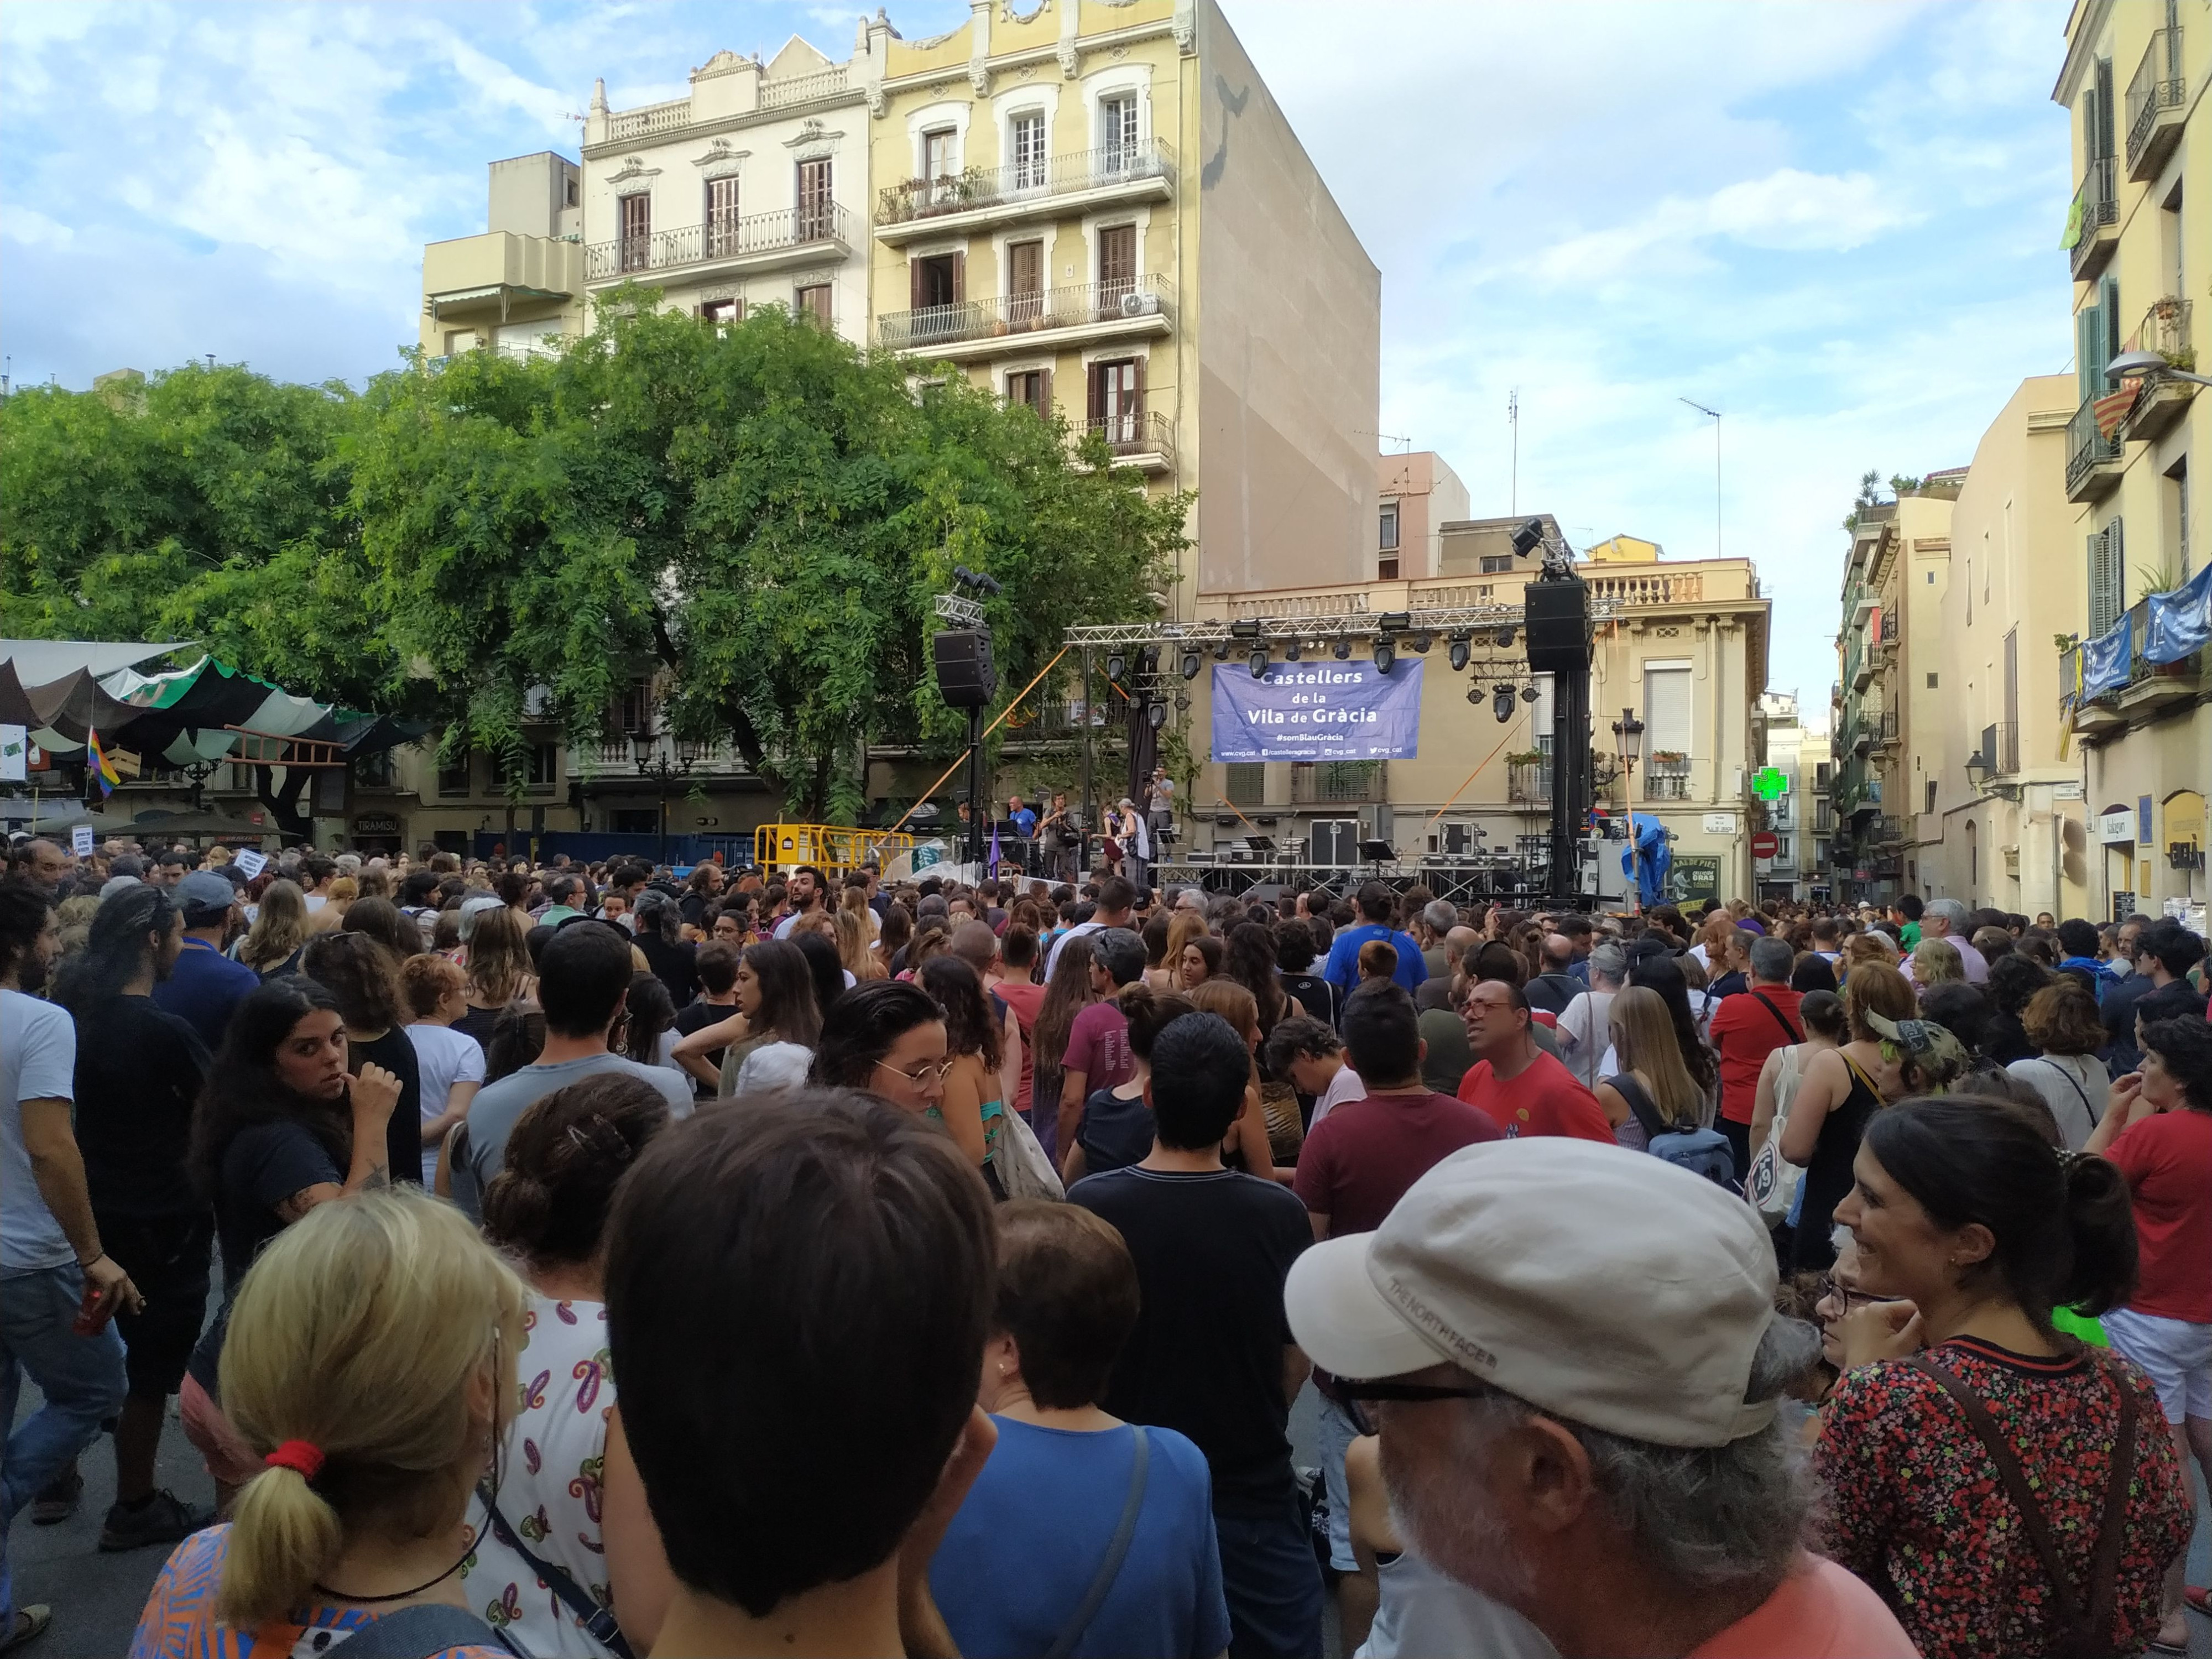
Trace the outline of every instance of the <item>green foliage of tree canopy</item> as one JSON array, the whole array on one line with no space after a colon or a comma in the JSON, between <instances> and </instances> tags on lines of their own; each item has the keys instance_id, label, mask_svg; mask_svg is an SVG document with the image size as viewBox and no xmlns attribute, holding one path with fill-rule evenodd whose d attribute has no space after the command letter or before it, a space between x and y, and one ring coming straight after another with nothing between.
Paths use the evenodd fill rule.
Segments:
<instances>
[{"instance_id":1,"label":"green foliage of tree canopy","mask_svg":"<svg viewBox=\"0 0 2212 1659\"><path fill-rule=\"evenodd\" d=\"M33 387L0 404L0 632L10 637L175 641L200 644L295 690L360 708L390 706L402 691L398 660L383 643L362 596L370 579L349 503L350 483L343 449L364 414L360 401L342 384L317 387L280 384L240 368L192 365L136 386L78 393Z\"/></svg>"},{"instance_id":2,"label":"green foliage of tree canopy","mask_svg":"<svg viewBox=\"0 0 2212 1659\"><path fill-rule=\"evenodd\" d=\"M859 807L860 745L894 739L949 751L963 724L937 697L929 658L930 603L957 563L994 574L1006 589L988 608L1007 696L1050 660L1068 623L1145 615L1182 542L1187 500L1149 497L1134 473L1111 471L1101 445L1072 460L1064 427L1005 404L957 374L916 377L914 364L864 356L835 335L772 307L720 331L631 295L602 301L600 330L557 358L456 357L438 371L380 379L353 463L353 500L396 648L432 678L444 717L519 773L526 696L546 687L554 716L578 739L599 736L612 698L636 672L663 673L674 732L690 740L728 739L796 811L844 817Z\"/></svg>"},{"instance_id":3,"label":"green foliage of tree canopy","mask_svg":"<svg viewBox=\"0 0 2212 1659\"><path fill-rule=\"evenodd\" d=\"M15 636L189 641L297 693L443 721L449 750L488 749L518 792L527 764L525 723L551 718L581 742L601 736L611 703L635 676L656 678L678 738L727 741L800 812L844 817L858 809L861 745L895 740L949 754L964 726L938 698L930 665L931 601L957 563L994 574L1006 590L988 605L1005 700L1050 660L1067 625L1151 615L1150 592L1170 586L1188 498L1154 498L1093 439L1074 450L1064 424L1004 404L958 374L870 356L777 307L720 330L658 308L649 290L603 299L599 331L560 356L519 360L479 352L378 376L365 391L281 385L239 368L184 368L131 392L26 392L0 405L0 630Z\"/></svg>"}]
</instances>

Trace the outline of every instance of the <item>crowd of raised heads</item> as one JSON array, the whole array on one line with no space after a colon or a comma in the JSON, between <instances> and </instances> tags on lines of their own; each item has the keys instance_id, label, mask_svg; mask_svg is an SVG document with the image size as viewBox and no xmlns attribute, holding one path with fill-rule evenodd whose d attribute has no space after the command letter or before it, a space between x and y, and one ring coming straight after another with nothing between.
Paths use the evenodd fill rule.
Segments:
<instances>
[{"instance_id":1,"label":"crowd of raised heads","mask_svg":"<svg viewBox=\"0 0 2212 1659\"><path fill-rule=\"evenodd\" d=\"M110 844L82 861L39 841L14 846L0 896L0 1335L10 1418L0 1521L66 1517L103 1434L116 1465L102 1549L166 1548L132 1652L155 1656L880 1654L1009 1656L1956 1656L2185 1652L2205 1600L2185 1568L2212 1465L2212 1049L2203 939L2170 916L2100 925L1908 898L1882 908L1712 902L1620 915L1462 908L1416 885L1211 891L1004 871L995 878L303 854L260 860ZM164 1433L181 1433L210 1478L185 1497L155 1484ZM15 1606L0 1554L0 1649L37 1638L52 1610ZM1291 1407L1309 1389L1316 1429L1293 1456Z\"/></svg>"}]
</instances>

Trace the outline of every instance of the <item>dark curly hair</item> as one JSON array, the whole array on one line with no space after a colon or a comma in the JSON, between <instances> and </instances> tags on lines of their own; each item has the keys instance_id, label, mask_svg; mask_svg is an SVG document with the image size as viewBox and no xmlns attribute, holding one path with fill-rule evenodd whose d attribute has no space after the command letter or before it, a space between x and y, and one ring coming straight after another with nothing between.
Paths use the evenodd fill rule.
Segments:
<instances>
[{"instance_id":1,"label":"dark curly hair","mask_svg":"<svg viewBox=\"0 0 2212 1659\"><path fill-rule=\"evenodd\" d=\"M347 1096L325 1101L302 1095L283 1084L276 1068L276 1052L303 1018L316 1012L339 1012L337 999L321 983L299 975L286 975L264 982L244 998L233 1012L222 1047L215 1057L194 1109L186 1169L200 1194L212 1203L220 1187L222 1162L236 1135L260 1123L292 1120L303 1123L323 1146L337 1168L345 1170L351 1160L352 1129Z\"/></svg>"},{"instance_id":2,"label":"dark curly hair","mask_svg":"<svg viewBox=\"0 0 2212 1659\"><path fill-rule=\"evenodd\" d=\"M521 1115L508 1134L503 1167L486 1188L482 1202L483 1228L490 1241L536 1263L584 1264L598 1259L616 1188L639 1153L671 1121L668 1109L659 1090L633 1075L611 1072L590 1077L544 1096Z\"/></svg>"}]
</instances>

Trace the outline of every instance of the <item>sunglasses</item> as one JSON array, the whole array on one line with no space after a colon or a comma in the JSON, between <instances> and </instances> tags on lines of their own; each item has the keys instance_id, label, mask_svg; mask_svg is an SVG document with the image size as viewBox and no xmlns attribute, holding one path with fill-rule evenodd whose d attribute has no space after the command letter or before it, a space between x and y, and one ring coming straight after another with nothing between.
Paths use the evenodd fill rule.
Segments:
<instances>
[{"instance_id":1,"label":"sunglasses","mask_svg":"<svg viewBox=\"0 0 2212 1659\"><path fill-rule=\"evenodd\" d=\"M1336 1386L1348 1416L1362 1437L1377 1432L1361 1402L1382 1401L1414 1403L1456 1399L1478 1399L1486 1397L1486 1390L1475 1386L1419 1384L1388 1382L1339 1382Z\"/></svg>"}]
</instances>

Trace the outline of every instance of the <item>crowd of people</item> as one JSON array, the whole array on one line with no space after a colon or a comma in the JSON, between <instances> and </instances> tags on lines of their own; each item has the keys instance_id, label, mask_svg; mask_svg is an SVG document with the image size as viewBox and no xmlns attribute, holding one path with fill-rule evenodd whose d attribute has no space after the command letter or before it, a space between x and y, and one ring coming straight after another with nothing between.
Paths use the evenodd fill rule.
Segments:
<instances>
[{"instance_id":1,"label":"crowd of people","mask_svg":"<svg viewBox=\"0 0 2212 1659\"><path fill-rule=\"evenodd\" d=\"M117 1475L100 1548L172 1547L137 1627L137 1656L752 1654L1319 1656L1332 1602L1344 1654L1960 1656L2186 1651L2194 1467L2212 1478L2212 1049L2203 940L2172 918L2099 926L1907 899L1885 912L1717 902L1620 916L1460 908L1415 885L1239 896L1139 882L1141 861L1083 878L885 880L879 872L286 854L246 872L228 851L106 846L82 862L33 841L0 878L0 1363L9 1425L0 1522L60 1521L81 1501L80 1458L107 1432ZM172 1401L217 1498L210 1510L157 1488L155 1462ZM52 1610L14 1604L0 1528L0 1650L40 1636ZM1291 1413L1315 1392L1319 1468L1294 1461Z\"/></svg>"}]
</instances>

